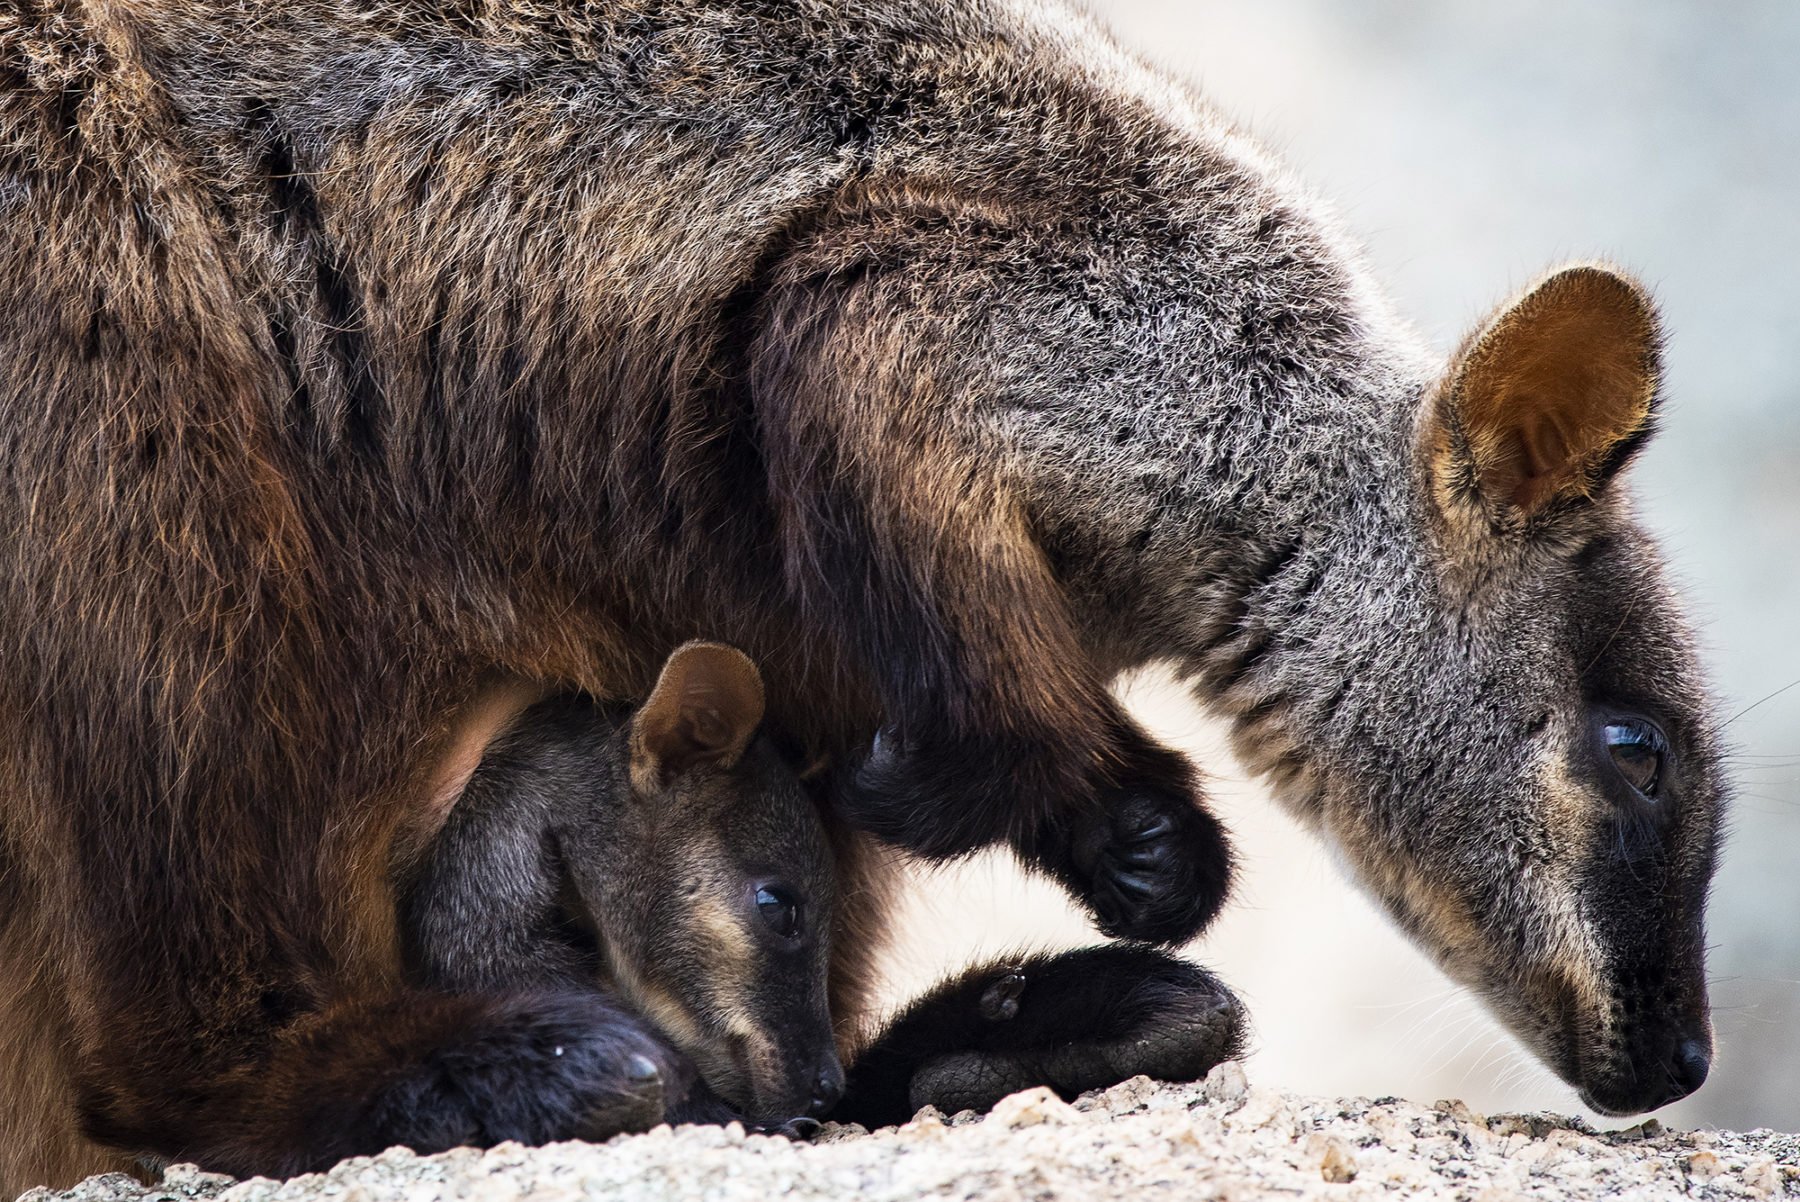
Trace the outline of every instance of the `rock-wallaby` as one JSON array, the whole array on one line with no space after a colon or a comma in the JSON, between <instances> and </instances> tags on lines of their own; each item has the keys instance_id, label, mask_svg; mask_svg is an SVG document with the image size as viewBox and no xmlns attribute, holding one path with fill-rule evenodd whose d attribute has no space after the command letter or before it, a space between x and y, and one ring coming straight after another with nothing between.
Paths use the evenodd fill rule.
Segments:
<instances>
[{"instance_id":1,"label":"rock-wallaby","mask_svg":"<svg viewBox=\"0 0 1800 1202\"><path fill-rule=\"evenodd\" d=\"M410 973L424 986L456 992L554 990L581 995L617 1013L617 1040L580 1045L617 1071L614 1093L590 1092L583 1117L542 1113L559 1096L533 1090L489 1100L481 1127L457 1135L460 1143L542 1140L585 1117L584 1137L600 1138L669 1121L745 1118L770 1125L825 1114L839 1099L844 1084L827 1009L827 956L833 897L832 856L823 826L797 775L757 730L763 715L763 688L756 667L736 649L695 641L674 651L647 700L634 711L571 694L549 698L528 708L489 745L401 896L402 932Z\"/></svg>"},{"instance_id":2,"label":"rock-wallaby","mask_svg":"<svg viewBox=\"0 0 1800 1202\"><path fill-rule=\"evenodd\" d=\"M1445 362L1395 320L1319 205L1257 146L1062 7L1015 0L266 0L24 0L0 17L0 776L0 1151L6 1188L68 1177L130 1152L182 1156L234 1172L288 1172L395 1135L374 1122L417 1067L455 1059L577 1104L593 1081L508 1059L570 1013L483 994L426 995L404 981L391 884L423 796L483 716L470 684L490 672L615 699L646 696L668 651L701 633L741 647L763 668L772 722L831 767L846 821L935 857L1002 840L1069 888L1110 934L1172 942L1198 932L1227 894L1229 853L1185 760L1146 737L1107 688L1122 669L1167 660L1232 727L1238 749L1409 931L1597 1108L1641 1111L1697 1087L1710 1063L1702 917L1726 785L1693 643L1620 479L1659 405L1659 321L1641 286L1603 266L1558 271L1501 308ZM847 1052L864 1026L889 877L879 847L841 839L831 1007Z\"/></svg>"}]
</instances>

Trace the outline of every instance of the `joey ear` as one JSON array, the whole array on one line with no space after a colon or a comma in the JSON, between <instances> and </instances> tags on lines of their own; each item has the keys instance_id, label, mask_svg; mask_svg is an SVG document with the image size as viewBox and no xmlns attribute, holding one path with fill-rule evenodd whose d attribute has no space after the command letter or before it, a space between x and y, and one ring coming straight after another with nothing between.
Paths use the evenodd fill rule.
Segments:
<instances>
[{"instance_id":1,"label":"joey ear","mask_svg":"<svg viewBox=\"0 0 1800 1202\"><path fill-rule=\"evenodd\" d=\"M1638 284L1602 266L1571 266L1555 272L1495 314L1461 349L1438 389L1424 434L1436 492L1441 505L1476 492L1495 515L1529 518L1555 502L1595 497L1650 435L1660 368L1660 328L1651 300Z\"/></svg>"},{"instance_id":2,"label":"joey ear","mask_svg":"<svg viewBox=\"0 0 1800 1202\"><path fill-rule=\"evenodd\" d=\"M661 783L699 764L731 765L743 754L764 714L764 687L757 666L742 652L720 643L689 642L676 649L665 663L653 691L632 719L630 735L630 770L633 781Z\"/></svg>"}]
</instances>

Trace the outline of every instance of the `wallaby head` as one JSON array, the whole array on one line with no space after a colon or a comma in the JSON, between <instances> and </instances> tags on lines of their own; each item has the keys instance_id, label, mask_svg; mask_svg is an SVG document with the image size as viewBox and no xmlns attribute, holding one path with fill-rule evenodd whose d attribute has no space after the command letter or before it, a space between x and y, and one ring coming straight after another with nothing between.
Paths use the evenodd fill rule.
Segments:
<instances>
[{"instance_id":1,"label":"wallaby head","mask_svg":"<svg viewBox=\"0 0 1800 1202\"><path fill-rule=\"evenodd\" d=\"M1360 879L1451 975L1477 989L1502 1019L1597 1111L1641 1112L1688 1094L1705 1079L1712 1053L1704 967L1703 913L1719 835L1724 787L1719 743L1691 641L1649 539L1634 521L1618 475L1651 434L1659 386L1659 321L1638 285L1607 269L1580 265L1553 274L1496 314L1465 343L1398 438L1411 446L1413 484L1373 504L1358 500L1335 538L1359 544L1269 574L1267 589L1287 591L1283 645L1304 648L1268 674L1312 664L1309 700L1268 707L1239 702L1238 744L1274 777L1288 803L1330 837Z\"/></svg>"},{"instance_id":2,"label":"wallaby head","mask_svg":"<svg viewBox=\"0 0 1800 1202\"><path fill-rule=\"evenodd\" d=\"M628 797L591 828L598 846L583 846L583 836L564 836L564 851L579 901L599 936L616 985L690 1055L713 1090L752 1117L785 1117L828 1110L844 1085L827 1007L828 934L834 903L833 857L818 813L797 775L758 730L763 714L763 685L755 665L739 651L719 644L688 643L670 656L651 694L622 733Z\"/></svg>"}]
</instances>

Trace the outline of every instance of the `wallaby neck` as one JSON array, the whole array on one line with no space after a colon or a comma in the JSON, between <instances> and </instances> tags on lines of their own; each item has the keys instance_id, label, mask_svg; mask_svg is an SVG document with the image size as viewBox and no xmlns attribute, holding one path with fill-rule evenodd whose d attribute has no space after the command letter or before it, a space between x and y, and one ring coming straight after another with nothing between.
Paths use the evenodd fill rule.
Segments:
<instances>
[{"instance_id":1,"label":"wallaby neck","mask_svg":"<svg viewBox=\"0 0 1800 1202\"><path fill-rule=\"evenodd\" d=\"M1145 372L1136 395L1110 406L1104 435L1089 404L1068 406L1073 426L1052 434L1037 506L1068 594L1099 661L1113 671L1172 661L1205 707L1230 722L1234 747L1249 769L1267 777L1281 802L1306 819L1319 785L1312 767L1315 749L1350 736L1338 718L1375 644L1431 620L1430 525L1419 483L1416 422L1434 367L1406 333L1382 321L1342 318L1357 344L1347 349L1341 333L1309 340L1299 331L1273 356L1239 352L1237 373L1188 392L1170 384L1185 374L1179 362ZM1204 350L1213 361L1234 362L1231 346Z\"/></svg>"}]
</instances>

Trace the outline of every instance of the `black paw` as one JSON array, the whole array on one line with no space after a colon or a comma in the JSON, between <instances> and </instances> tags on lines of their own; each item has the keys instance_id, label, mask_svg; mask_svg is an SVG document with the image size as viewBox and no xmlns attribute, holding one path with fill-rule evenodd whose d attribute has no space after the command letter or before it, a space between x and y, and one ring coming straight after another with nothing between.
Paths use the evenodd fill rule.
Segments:
<instances>
[{"instance_id":1,"label":"black paw","mask_svg":"<svg viewBox=\"0 0 1800 1202\"><path fill-rule=\"evenodd\" d=\"M831 1117L872 1127L902 1122L928 1102L947 1112L985 1108L1005 1095L1042 1084L1067 1097L1143 1074L1166 1080L1194 1080L1241 1050L1245 1025L1244 1009L1226 985L1205 969L1150 946L1117 943L1075 951L1026 957L971 969L920 997L882 1031L852 1068L845 1100Z\"/></svg>"},{"instance_id":2,"label":"black paw","mask_svg":"<svg viewBox=\"0 0 1800 1202\"><path fill-rule=\"evenodd\" d=\"M1154 943L1179 943L1195 937L1218 911L1228 891L1231 868L1229 847L1222 826L1184 791L1122 788L1101 796L1100 811L1076 830L1072 842L1072 859L1081 894L1101 930L1109 936Z\"/></svg>"},{"instance_id":3,"label":"black paw","mask_svg":"<svg viewBox=\"0 0 1800 1202\"><path fill-rule=\"evenodd\" d=\"M454 1042L431 1054L374 1098L366 1126L377 1145L404 1144L424 1154L462 1145L487 1146L507 1140L536 1144L574 1138L604 1140L621 1133L646 1130L662 1121L669 1102L682 1098L694 1082L693 1066L641 1020L602 995L556 994L499 999Z\"/></svg>"},{"instance_id":4,"label":"black paw","mask_svg":"<svg viewBox=\"0 0 1800 1202\"><path fill-rule=\"evenodd\" d=\"M1171 1081L1200 1080L1213 1066L1240 1053L1247 1019L1240 1001L1216 976L1197 966L1143 946L1113 945L1033 959L999 981L1032 979L1026 1007L1015 996L1012 1021L983 1030L965 1046L922 1057L908 1085L907 1104L914 1110L929 1103L945 1111L985 1110L1006 1095L1034 1086L1048 1086L1066 1099L1140 1075Z\"/></svg>"},{"instance_id":5,"label":"black paw","mask_svg":"<svg viewBox=\"0 0 1800 1202\"><path fill-rule=\"evenodd\" d=\"M915 1113L928 1104L947 1114L955 1114L965 1110L986 1111L1005 1096L1045 1083L1042 1073L1025 1058L994 1053L960 1052L941 1055L924 1063L913 1076L908 1093L909 1108Z\"/></svg>"}]
</instances>

